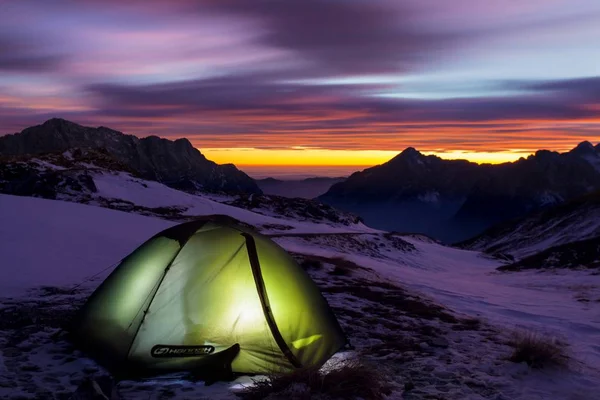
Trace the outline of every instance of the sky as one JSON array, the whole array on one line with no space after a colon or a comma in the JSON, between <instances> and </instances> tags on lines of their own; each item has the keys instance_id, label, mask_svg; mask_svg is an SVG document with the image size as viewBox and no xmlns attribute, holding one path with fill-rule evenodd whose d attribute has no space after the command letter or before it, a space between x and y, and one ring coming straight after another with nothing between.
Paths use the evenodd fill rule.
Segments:
<instances>
[{"instance_id":1,"label":"sky","mask_svg":"<svg viewBox=\"0 0 600 400\"><path fill-rule=\"evenodd\" d=\"M140 136L155 135L170 138L186 137L210 159L245 166L357 166L383 163L410 145L425 153L480 162L501 162L515 160L540 148L564 151L583 141L600 142L600 0L583 0L142 0L0 0L0 134L13 133L53 117L62 117L84 125L104 126Z\"/></svg>"}]
</instances>

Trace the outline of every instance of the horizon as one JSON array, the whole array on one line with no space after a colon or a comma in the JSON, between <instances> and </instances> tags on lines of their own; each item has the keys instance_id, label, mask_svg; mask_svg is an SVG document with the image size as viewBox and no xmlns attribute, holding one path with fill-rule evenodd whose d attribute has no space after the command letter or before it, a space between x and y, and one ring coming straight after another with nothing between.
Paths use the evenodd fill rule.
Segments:
<instances>
[{"instance_id":1,"label":"horizon","mask_svg":"<svg viewBox=\"0 0 600 400\"><path fill-rule=\"evenodd\" d=\"M297 148L276 150L270 149L240 148L195 148L203 154L207 159L220 164L233 164L253 179L275 178L281 180L301 180L318 177L339 178L345 178L355 172L386 163L408 148L413 148L425 156L433 155L446 160L464 160L478 164L498 164L515 162L522 158L526 158L541 150L553 151L561 153L568 152L584 142L589 142L592 146L600 145L600 140L596 143L590 140L583 140L561 149L538 148L532 151L516 150L510 153L496 152L470 152L462 150L440 152L434 151L424 151L410 145L403 149L396 150L374 151L370 150L357 151L332 150L313 148ZM329 164L319 164L318 161L324 156L329 157ZM63 120L80 125L85 125L59 117L50 118ZM176 138L166 137L171 140L185 139L191 142L186 136ZM252 162L257 154L263 163ZM101 125L92 128L97 128L102 126L113 130L110 126ZM17 134L29 127L25 127L14 134ZM304 164L296 162L300 159L304 160ZM272 156L265 156L265 153L273 153ZM33 126L41 125L49 120L47 120ZM1 137L11 133L0 133ZM142 138L146 136L134 135ZM120 132L127 135L127 132Z\"/></svg>"},{"instance_id":2,"label":"horizon","mask_svg":"<svg viewBox=\"0 0 600 400\"><path fill-rule=\"evenodd\" d=\"M51 2L24 1L3 3L0 25L0 117L3 133L14 132L58 114L87 126L103 125L136 136L156 135L172 139L186 137L215 162L242 165L306 165L309 170L315 166L378 165L409 146L445 158L494 163L514 161L539 149L563 151L582 141L600 142L600 58L595 38L600 37L600 3L594 0L536 0L498 4L473 0L442 1L400 0L336 2L328 0L255 1L159 0L125 2L59 0ZM79 32L74 36L64 26Z\"/></svg>"}]
</instances>

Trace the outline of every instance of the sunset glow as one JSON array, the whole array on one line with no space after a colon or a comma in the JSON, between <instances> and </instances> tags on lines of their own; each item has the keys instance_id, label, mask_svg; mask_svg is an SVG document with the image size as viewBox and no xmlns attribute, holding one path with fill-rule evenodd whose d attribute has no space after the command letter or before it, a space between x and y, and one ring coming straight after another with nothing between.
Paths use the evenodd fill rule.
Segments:
<instances>
[{"instance_id":1,"label":"sunset glow","mask_svg":"<svg viewBox=\"0 0 600 400\"><path fill-rule=\"evenodd\" d=\"M316 149L279 149L275 150L248 148L206 148L201 150L206 157L218 163L229 163L234 159L239 166L263 165L284 166L317 166L321 165L342 166L372 166L384 163L397 155L399 151L371 150L338 150ZM422 154L435 155L445 159L463 159L478 163L498 163L516 161L521 157L525 157L529 154L522 152L469 152L463 151L441 152L426 152Z\"/></svg>"}]
</instances>

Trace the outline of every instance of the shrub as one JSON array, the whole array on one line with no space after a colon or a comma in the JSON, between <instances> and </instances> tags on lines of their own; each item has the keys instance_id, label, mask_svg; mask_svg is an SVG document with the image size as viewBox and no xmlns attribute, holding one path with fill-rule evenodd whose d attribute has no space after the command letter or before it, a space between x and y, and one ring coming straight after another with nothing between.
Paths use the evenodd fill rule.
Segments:
<instances>
[{"instance_id":1,"label":"shrub","mask_svg":"<svg viewBox=\"0 0 600 400\"><path fill-rule=\"evenodd\" d=\"M559 341L555 338L543 336L536 333L529 332L527 333L516 333L510 344L515 348L509 360L517 363L526 362L530 367L539 369L550 367L566 367L568 363L569 359L566 348L566 344Z\"/></svg>"},{"instance_id":2,"label":"shrub","mask_svg":"<svg viewBox=\"0 0 600 400\"><path fill-rule=\"evenodd\" d=\"M348 360L343 362L333 363L329 366L320 369L314 368L299 369L287 374L272 374L263 380L257 380L253 386L247 388L240 394L242 398L249 400L256 400L263 399L272 394L282 394L286 393L293 394L293 399L310 399L317 396L321 398L338 399L347 399L362 398L366 400L380 400L390 393L391 389L378 369L357 360Z\"/></svg>"},{"instance_id":3,"label":"shrub","mask_svg":"<svg viewBox=\"0 0 600 400\"><path fill-rule=\"evenodd\" d=\"M352 272L362 268L353 262L341 257L335 257L328 260L334 265L334 269L331 271L331 275L342 276L348 276L352 274Z\"/></svg>"},{"instance_id":4,"label":"shrub","mask_svg":"<svg viewBox=\"0 0 600 400\"><path fill-rule=\"evenodd\" d=\"M323 264L320 260L311 258L304 258L300 263L301 267L305 270L319 270L323 268Z\"/></svg>"}]
</instances>

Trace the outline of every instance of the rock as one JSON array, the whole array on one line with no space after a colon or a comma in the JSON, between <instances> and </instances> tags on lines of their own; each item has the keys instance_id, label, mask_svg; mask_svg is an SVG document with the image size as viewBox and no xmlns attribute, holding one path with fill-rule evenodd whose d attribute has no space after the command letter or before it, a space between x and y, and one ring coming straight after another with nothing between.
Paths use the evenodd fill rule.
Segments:
<instances>
[{"instance_id":1,"label":"rock","mask_svg":"<svg viewBox=\"0 0 600 400\"><path fill-rule=\"evenodd\" d=\"M437 370L435 373L436 376L441 379L448 380L452 379L454 377L454 373L451 372L446 370Z\"/></svg>"},{"instance_id":2,"label":"rock","mask_svg":"<svg viewBox=\"0 0 600 400\"><path fill-rule=\"evenodd\" d=\"M43 382L48 383L60 383L60 380L58 378L51 376L44 376L42 379Z\"/></svg>"},{"instance_id":3,"label":"rock","mask_svg":"<svg viewBox=\"0 0 600 400\"><path fill-rule=\"evenodd\" d=\"M513 377L517 378L524 375L528 373L530 369L528 365L524 362L520 363L518 363L511 366L510 371L510 375Z\"/></svg>"},{"instance_id":4,"label":"rock","mask_svg":"<svg viewBox=\"0 0 600 400\"><path fill-rule=\"evenodd\" d=\"M4 349L3 350L3 356L6 357L14 357L18 356L22 353L18 348L14 347L8 347Z\"/></svg>"},{"instance_id":5,"label":"rock","mask_svg":"<svg viewBox=\"0 0 600 400\"><path fill-rule=\"evenodd\" d=\"M17 386L16 382L15 382L12 380L5 377L0 377L0 388L12 388Z\"/></svg>"},{"instance_id":6,"label":"rock","mask_svg":"<svg viewBox=\"0 0 600 400\"><path fill-rule=\"evenodd\" d=\"M73 394L70 400L121 400L116 390L116 387L112 381L108 378L98 378L103 381L101 383L96 380L87 379L82 382Z\"/></svg>"},{"instance_id":7,"label":"rock","mask_svg":"<svg viewBox=\"0 0 600 400\"><path fill-rule=\"evenodd\" d=\"M94 366L87 366L83 368L83 372L86 374L92 374L98 372L98 368Z\"/></svg>"},{"instance_id":8,"label":"rock","mask_svg":"<svg viewBox=\"0 0 600 400\"><path fill-rule=\"evenodd\" d=\"M24 371L33 372L37 372L41 370L39 366L32 364L21 365L21 370Z\"/></svg>"},{"instance_id":9,"label":"rock","mask_svg":"<svg viewBox=\"0 0 600 400\"><path fill-rule=\"evenodd\" d=\"M449 347L449 343L448 340L442 337L437 337L430 340L430 345L434 347L443 348L447 348Z\"/></svg>"}]
</instances>

